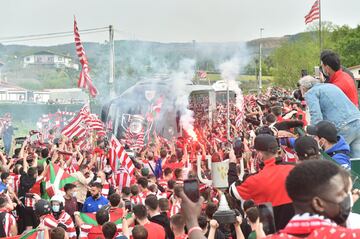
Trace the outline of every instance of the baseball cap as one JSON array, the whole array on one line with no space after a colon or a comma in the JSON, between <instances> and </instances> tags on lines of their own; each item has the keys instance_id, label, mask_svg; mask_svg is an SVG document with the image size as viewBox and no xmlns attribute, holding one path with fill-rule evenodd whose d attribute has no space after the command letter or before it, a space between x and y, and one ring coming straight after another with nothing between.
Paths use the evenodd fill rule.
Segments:
<instances>
[{"instance_id":1,"label":"baseball cap","mask_svg":"<svg viewBox=\"0 0 360 239\"><path fill-rule=\"evenodd\" d=\"M302 136L295 140L295 142L294 149L298 156L303 157L308 157L314 155L318 155L319 153L319 147L317 142L313 137L309 136Z\"/></svg>"},{"instance_id":2,"label":"baseball cap","mask_svg":"<svg viewBox=\"0 0 360 239\"><path fill-rule=\"evenodd\" d=\"M254 148L259 151L272 152L276 151L279 148L278 143L275 137L271 135L265 134L258 134L260 135L256 136L254 143Z\"/></svg>"},{"instance_id":3,"label":"baseball cap","mask_svg":"<svg viewBox=\"0 0 360 239\"><path fill-rule=\"evenodd\" d=\"M315 126L308 126L306 131L307 131L308 134L317 136L321 138L324 138L330 142L337 142L337 130L334 124L328 121L324 121L326 120L318 122Z\"/></svg>"}]
</instances>

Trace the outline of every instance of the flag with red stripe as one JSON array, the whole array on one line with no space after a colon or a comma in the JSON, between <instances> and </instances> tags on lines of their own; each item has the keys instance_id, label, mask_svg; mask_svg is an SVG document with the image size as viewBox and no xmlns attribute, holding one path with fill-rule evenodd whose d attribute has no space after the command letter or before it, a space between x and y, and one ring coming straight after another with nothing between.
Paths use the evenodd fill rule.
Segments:
<instances>
[{"instance_id":1,"label":"flag with red stripe","mask_svg":"<svg viewBox=\"0 0 360 239\"><path fill-rule=\"evenodd\" d=\"M200 79L206 79L207 77L207 72L205 71L198 71L198 75Z\"/></svg>"},{"instance_id":2,"label":"flag with red stripe","mask_svg":"<svg viewBox=\"0 0 360 239\"><path fill-rule=\"evenodd\" d=\"M114 171L117 171L121 169L119 168L124 168L131 175L133 175L135 168L133 163L131 159L128 155L125 149L114 135L112 135L110 142L110 147L111 145L110 152L110 164Z\"/></svg>"},{"instance_id":3,"label":"flag with red stripe","mask_svg":"<svg viewBox=\"0 0 360 239\"><path fill-rule=\"evenodd\" d=\"M141 150L145 145L145 138L144 129L140 130L142 131L138 133L132 133L130 130L130 128L128 128L125 134L125 138L122 142L129 146L132 150Z\"/></svg>"},{"instance_id":4,"label":"flag with red stripe","mask_svg":"<svg viewBox=\"0 0 360 239\"><path fill-rule=\"evenodd\" d=\"M123 188L124 187L130 187L131 183L132 177L125 169L122 168L116 172L116 183L118 187L120 192Z\"/></svg>"},{"instance_id":5,"label":"flag with red stripe","mask_svg":"<svg viewBox=\"0 0 360 239\"><path fill-rule=\"evenodd\" d=\"M62 134L71 139L75 137L78 139L77 142L80 145L84 145L82 144L86 143L87 137L86 138L89 128L87 124L86 125L86 120L88 119L90 112L89 106L88 105L84 105L77 115L62 129Z\"/></svg>"},{"instance_id":6,"label":"flag with red stripe","mask_svg":"<svg viewBox=\"0 0 360 239\"><path fill-rule=\"evenodd\" d=\"M74 31L75 39L76 51L79 58L79 60L82 66L78 82L78 87L81 88L88 89L91 96L95 98L98 93L98 92L96 88L93 84L92 80L89 74L89 70L88 61L86 56L85 51L81 42L76 20L75 16L74 18Z\"/></svg>"},{"instance_id":7,"label":"flag with red stripe","mask_svg":"<svg viewBox=\"0 0 360 239\"><path fill-rule=\"evenodd\" d=\"M64 169L55 164L51 163L50 163L45 176L45 181L47 182L46 189L49 196L50 197L56 194L68 183L72 183L78 180L74 178L64 171Z\"/></svg>"},{"instance_id":8,"label":"flag with red stripe","mask_svg":"<svg viewBox=\"0 0 360 239\"><path fill-rule=\"evenodd\" d=\"M310 11L305 17L305 24L308 24L315 20L319 19L320 17L320 3L319 1L321 0L316 0L314 4L312 6Z\"/></svg>"},{"instance_id":9,"label":"flag with red stripe","mask_svg":"<svg viewBox=\"0 0 360 239\"><path fill-rule=\"evenodd\" d=\"M239 112L235 119L235 123L237 128L241 128L240 127L242 123L243 117L244 116L243 112L239 111Z\"/></svg>"}]
</instances>

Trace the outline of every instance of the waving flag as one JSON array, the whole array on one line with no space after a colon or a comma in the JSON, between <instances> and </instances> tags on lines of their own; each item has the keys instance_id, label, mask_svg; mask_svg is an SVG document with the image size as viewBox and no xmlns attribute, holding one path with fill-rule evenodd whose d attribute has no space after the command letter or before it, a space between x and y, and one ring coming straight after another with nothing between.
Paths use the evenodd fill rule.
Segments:
<instances>
[{"instance_id":1,"label":"waving flag","mask_svg":"<svg viewBox=\"0 0 360 239\"><path fill-rule=\"evenodd\" d=\"M125 138L122 141L123 143L127 145L133 150L141 150L145 145L145 136L144 129L140 130L142 131L138 133L132 133L129 128L128 128L125 134Z\"/></svg>"},{"instance_id":2,"label":"waving flag","mask_svg":"<svg viewBox=\"0 0 360 239\"><path fill-rule=\"evenodd\" d=\"M305 24L308 24L315 20L320 18L320 0L316 0L314 4L312 6L310 11L305 17Z\"/></svg>"},{"instance_id":3,"label":"waving flag","mask_svg":"<svg viewBox=\"0 0 360 239\"><path fill-rule=\"evenodd\" d=\"M13 237L7 237L9 238L16 239L14 238L27 239L44 239L45 237L44 231L42 231L37 228L33 229L29 231L24 233L24 234Z\"/></svg>"},{"instance_id":4,"label":"waving flag","mask_svg":"<svg viewBox=\"0 0 360 239\"><path fill-rule=\"evenodd\" d=\"M80 217L85 224L97 226L98 224L96 220L96 214L92 213L80 213Z\"/></svg>"},{"instance_id":5,"label":"waving flag","mask_svg":"<svg viewBox=\"0 0 360 239\"><path fill-rule=\"evenodd\" d=\"M198 75L200 79L206 79L207 77L207 72L205 71L198 71Z\"/></svg>"},{"instance_id":6,"label":"waving flag","mask_svg":"<svg viewBox=\"0 0 360 239\"><path fill-rule=\"evenodd\" d=\"M64 135L69 138L78 137L76 138L81 138L84 136L85 136L87 128L86 127L85 121L88 117L90 111L88 105L84 105L83 107L77 115L63 128L62 133Z\"/></svg>"},{"instance_id":7,"label":"waving flag","mask_svg":"<svg viewBox=\"0 0 360 239\"><path fill-rule=\"evenodd\" d=\"M124 188L122 187L130 187L131 185L131 183L136 183L131 181L134 181L134 179L125 169L122 168L116 172L115 179L116 184L117 184L120 191Z\"/></svg>"},{"instance_id":8,"label":"waving flag","mask_svg":"<svg viewBox=\"0 0 360 239\"><path fill-rule=\"evenodd\" d=\"M76 179L65 172L62 168L57 165L50 163L45 176L46 186L46 190L48 194L49 198L50 197L54 195L58 193L57 192L61 191L65 185L65 184L70 183L77 181L77 179Z\"/></svg>"},{"instance_id":9,"label":"waving flag","mask_svg":"<svg viewBox=\"0 0 360 239\"><path fill-rule=\"evenodd\" d=\"M99 93L93 84L92 80L89 74L89 70L88 61L86 56L85 51L81 42L79 33L76 20L74 17L74 31L75 39L76 51L79 58L79 60L82 66L82 70L81 70L78 82L78 87L81 88L88 89L91 96L94 97Z\"/></svg>"},{"instance_id":10,"label":"waving flag","mask_svg":"<svg viewBox=\"0 0 360 239\"><path fill-rule=\"evenodd\" d=\"M112 168L116 171L120 170L120 168L124 168L130 175L133 175L135 168L133 163L131 159L128 155L125 149L114 135L112 135L110 142L111 147L110 152L110 164Z\"/></svg>"},{"instance_id":11,"label":"waving flag","mask_svg":"<svg viewBox=\"0 0 360 239\"><path fill-rule=\"evenodd\" d=\"M93 130L94 131L96 132L98 136L103 136L106 134L104 125L97 115L93 114L90 113L90 110L88 105L84 105L83 107L77 115L63 128L62 133L64 135L69 138L72 138L76 137L79 145L83 145L86 144L87 139Z\"/></svg>"},{"instance_id":12,"label":"waving flag","mask_svg":"<svg viewBox=\"0 0 360 239\"><path fill-rule=\"evenodd\" d=\"M236 127L239 128L241 127L242 121L244 116L243 112L240 111L236 117L235 119Z\"/></svg>"}]
</instances>

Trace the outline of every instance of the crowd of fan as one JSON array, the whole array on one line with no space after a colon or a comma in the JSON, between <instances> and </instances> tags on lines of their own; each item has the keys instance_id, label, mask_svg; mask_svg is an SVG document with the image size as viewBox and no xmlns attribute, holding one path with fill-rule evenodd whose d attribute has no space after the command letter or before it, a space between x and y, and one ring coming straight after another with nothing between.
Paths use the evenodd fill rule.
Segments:
<instances>
[{"instance_id":1,"label":"crowd of fan","mask_svg":"<svg viewBox=\"0 0 360 239\"><path fill-rule=\"evenodd\" d=\"M360 216L350 211L359 196L359 190L353 188L351 165L351 158L360 157L360 115L355 84L350 75L342 70L338 56L327 50L321 54L323 76L319 79L311 76L305 76L299 82L299 90L294 94L278 88L261 95L246 97L242 123L238 126L236 120L239 113L236 109L235 101L231 101L230 132L231 144L227 136L226 105L218 103L213 119L209 120L207 111L193 103L192 107L195 112L195 130L198 137L196 141L185 136L172 141L165 141L157 138L132 158L136 169L130 185L120 186L114 179L115 172L110 167L99 162L100 155L106 155L106 140L99 137L92 150L82 150L72 141L61 136L44 144L26 139L13 155L1 153L0 214L0 237L19 237L28 234L33 229L45 238L55 239L72 238L132 238L136 239L225 238L263 238L268 232L258 208L265 203L271 203L274 215L275 231L269 238L360 238ZM196 162L199 157L201 161L201 178L211 178L209 165L205 162L210 157L212 162L228 161L228 187L225 191L200 183L199 188L201 198L196 202L190 200L182 188L185 179L198 177ZM64 193L47 198L45 177L49 170L49 165L56 165L73 178L74 182L63 185ZM236 211L236 221L230 226L213 219L223 194L231 209ZM203 98L200 105L208 107L207 99Z\"/></svg>"}]
</instances>

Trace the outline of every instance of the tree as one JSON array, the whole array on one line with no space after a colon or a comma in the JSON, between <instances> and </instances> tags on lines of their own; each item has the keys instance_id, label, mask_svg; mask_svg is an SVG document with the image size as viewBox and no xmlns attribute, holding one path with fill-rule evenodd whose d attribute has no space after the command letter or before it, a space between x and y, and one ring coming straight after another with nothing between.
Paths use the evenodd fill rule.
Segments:
<instances>
[{"instance_id":1,"label":"tree","mask_svg":"<svg viewBox=\"0 0 360 239\"><path fill-rule=\"evenodd\" d=\"M332 39L335 43L335 50L340 56L342 65L348 67L360 64L360 40L359 42L360 36L360 26L359 24L356 28L352 29L348 26L343 26L338 28L333 32Z\"/></svg>"},{"instance_id":2,"label":"tree","mask_svg":"<svg viewBox=\"0 0 360 239\"><path fill-rule=\"evenodd\" d=\"M308 28L308 32L298 34L292 37L273 52L270 56L274 66L272 69L272 74L274 77L276 84L288 87L295 87L301 76L301 71L305 70L310 74L314 74L314 67L320 65L320 52L318 26L314 24ZM324 50L334 48L335 45L331 37L332 31L337 27L330 23L324 23L322 33Z\"/></svg>"}]
</instances>

